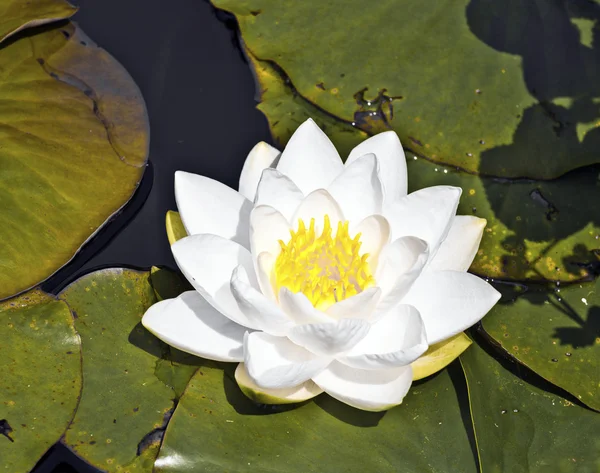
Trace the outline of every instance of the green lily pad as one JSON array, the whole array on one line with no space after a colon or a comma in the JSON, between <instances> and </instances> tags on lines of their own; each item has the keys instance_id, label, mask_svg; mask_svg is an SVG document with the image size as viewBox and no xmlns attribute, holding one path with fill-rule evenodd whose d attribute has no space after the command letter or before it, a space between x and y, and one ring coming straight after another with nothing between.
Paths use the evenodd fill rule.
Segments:
<instances>
[{"instance_id":1,"label":"green lily pad","mask_svg":"<svg viewBox=\"0 0 600 473\"><path fill-rule=\"evenodd\" d=\"M467 380L473 422L482 472L513 472L542 473L550 472L573 473L594 473L600 470L600 441L597 434L600 429L600 414L575 405L562 397L546 392L518 378L507 370L497 361L475 345L460 357Z\"/></svg>"},{"instance_id":2,"label":"green lily pad","mask_svg":"<svg viewBox=\"0 0 600 473\"><path fill-rule=\"evenodd\" d=\"M41 25L60 20L69 18L77 12L77 8L64 0L34 0L30 1L16 0L4 0L0 5L0 43L12 35L27 28Z\"/></svg>"},{"instance_id":3,"label":"green lily pad","mask_svg":"<svg viewBox=\"0 0 600 473\"><path fill-rule=\"evenodd\" d=\"M181 390L196 368L197 359L178 360L173 358L169 347L145 330L141 323L141 318L147 308L157 301L150 279L150 273L123 269L107 269L86 275L70 285L58 297L67 303L76 316L75 327L81 336L83 359L83 389L78 410L64 438L65 444L90 464L105 471L151 472L165 425L171 414L178 394L174 385Z\"/></svg>"},{"instance_id":4,"label":"green lily pad","mask_svg":"<svg viewBox=\"0 0 600 473\"><path fill-rule=\"evenodd\" d=\"M0 215L0 299L19 293L41 282L67 263L90 237L130 199L142 176L147 157L149 135L147 114L141 94L123 67L72 24L33 33L7 43L0 51L0 70L5 72L0 78L0 137L2 144L0 151L0 200L2 204Z\"/></svg>"},{"instance_id":5,"label":"green lily pad","mask_svg":"<svg viewBox=\"0 0 600 473\"><path fill-rule=\"evenodd\" d=\"M354 147L369 137L367 133L329 116L305 99L299 96L289 85L286 78L281 75L281 71L268 62L258 60L251 52L246 51L254 71L259 89L259 96L260 102L257 107L267 118L273 136L278 145L282 149L298 126L308 119L317 117L321 128L335 144L340 154L344 159Z\"/></svg>"},{"instance_id":6,"label":"green lily pad","mask_svg":"<svg viewBox=\"0 0 600 473\"><path fill-rule=\"evenodd\" d=\"M78 403L81 387L81 373L80 340L74 329L71 312L65 303L37 291L32 291L0 304L0 376L0 455L2 467L5 471L13 473L29 472L52 445L60 439L73 417Z\"/></svg>"},{"instance_id":7,"label":"green lily pad","mask_svg":"<svg viewBox=\"0 0 600 473\"><path fill-rule=\"evenodd\" d=\"M280 473L337 471L352 472L380 471L393 472L397 471L474 472L476 468L462 420L455 392L447 370L424 383L412 387L403 404L385 413L373 413L356 410L323 395L298 407L270 406L257 405L244 396L233 379L234 364L223 365L207 362L193 377L180 401L167 429L156 465L156 472L172 472L195 471L205 473L275 471Z\"/></svg>"},{"instance_id":8,"label":"green lily pad","mask_svg":"<svg viewBox=\"0 0 600 473\"><path fill-rule=\"evenodd\" d=\"M598 121L600 116L597 100L600 95L600 57L595 50L599 24L600 14L593 2L495 2L491 0L438 0L429 2L426 9L420 0L382 0L365 8L361 0L307 1L290 4L273 0L213 0L214 5L235 14L247 49L256 58L276 65L289 78L287 86L331 117L371 133L391 128L397 131L403 143L430 160L460 167L474 173L506 177L555 178L572 169L600 162ZM592 33L581 34L580 19L592 21Z\"/></svg>"},{"instance_id":9,"label":"green lily pad","mask_svg":"<svg viewBox=\"0 0 600 473\"><path fill-rule=\"evenodd\" d=\"M599 169L591 167L573 171L553 181L513 181L485 178L458 171L454 168L437 165L426 160L408 155L409 191L440 184L459 186L463 191L458 210L458 214L473 215L487 219L487 224L477 256L471 267L471 271L486 277L516 280L546 280L573 281L590 276L590 264L597 260L594 251L599 246L600 224L600 213L591 211L585 203L600 200Z\"/></svg>"},{"instance_id":10,"label":"green lily pad","mask_svg":"<svg viewBox=\"0 0 600 473\"><path fill-rule=\"evenodd\" d=\"M600 362L600 278L594 283L577 283L566 286L557 286L553 288L530 286L507 286L506 291L511 293L508 302L500 303L483 319L483 329L511 355L549 381L576 396L579 400L592 408L600 411L600 386L599 382Z\"/></svg>"}]
</instances>

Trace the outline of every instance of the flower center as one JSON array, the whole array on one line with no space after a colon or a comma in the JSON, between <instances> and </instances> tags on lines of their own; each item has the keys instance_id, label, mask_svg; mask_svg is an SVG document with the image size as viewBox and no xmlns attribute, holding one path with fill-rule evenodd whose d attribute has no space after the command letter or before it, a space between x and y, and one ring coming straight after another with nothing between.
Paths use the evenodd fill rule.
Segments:
<instances>
[{"instance_id":1,"label":"flower center","mask_svg":"<svg viewBox=\"0 0 600 473\"><path fill-rule=\"evenodd\" d=\"M318 310L324 310L335 303L357 294L375 284L368 262L369 253L361 254L360 232L352 239L348 231L348 221L338 223L337 230L333 237L329 216L325 214L323 231L319 237L315 232L315 218L311 219L308 230L303 220L299 218L298 231L290 230L291 237L287 244L280 240L281 251L275 263L275 277L277 294L281 287L286 287L295 293L302 292Z\"/></svg>"}]
</instances>

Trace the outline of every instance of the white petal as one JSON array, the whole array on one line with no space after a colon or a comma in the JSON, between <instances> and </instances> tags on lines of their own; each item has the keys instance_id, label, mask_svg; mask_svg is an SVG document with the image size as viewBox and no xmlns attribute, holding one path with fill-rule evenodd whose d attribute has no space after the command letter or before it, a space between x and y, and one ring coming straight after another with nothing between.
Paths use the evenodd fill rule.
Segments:
<instances>
[{"instance_id":1,"label":"white petal","mask_svg":"<svg viewBox=\"0 0 600 473\"><path fill-rule=\"evenodd\" d=\"M338 203L346 219L352 221L359 221L373 214L378 214L382 213L383 192L378 173L378 161L374 154L367 154L346 165L343 171L329 186L327 190Z\"/></svg>"},{"instance_id":2,"label":"white petal","mask_svg":"<svg viewBox=\"0 0 600 473\"><path fill-rule=\"evenodd\" d=\"M342 171L344 167L336 149L329 139L320 129L312 119L308 119L294 132L280 158L277 169L291 179L305 195L317 189L325 189Z\"/></svg>"},{"instance_id":3,"label":"white petal","mask_svg":"<svg viewBox=\"0 0 600 473\"><path fill-rule=\"evenodd\" d=\"M247 273L241 265L235 268L231 277L231 288L233 295L241 310L253 326L273 335L286 335L290 329L294 324L290 317L288 317L276 303L266 298L263 294L250 284Z\"/></svg>"},{"instance_id":4,"label":"white petal","mask_svg":"<svg viewBox=\"0 0 600 473\"><path fill-rule=\"evenodd\" d=\"M246 159L240 176L239 185L239 192L248 199L253 202L254 201L257 187L264 169L274 167L281 152L265 142L261 141L252 148Z\"/></svg>"},{"instance_id":5,"label":"white petal","mask_svg":"<svg viewBox=\"0 0 600 473\"><path fill-rule=\"evenodd\" d=\"M456 216L453 221L452 225L446 238L440 246L437 253L429 262L426 269L428 271L450 270L461 271L467 271L476 255L487 221L484 219L471 216Z\"/></svg>"},{"instance_id":6,"label":"white petal","mask_svg":"<svg viewBox=\"0 0 600 473\"><path fill-rule=\"evenodd\" d=\"M152 333L166 343L185 352L208 359L229 362L243 360L243 338L247 329L225 317L215 309L196 291L183 292L179 297L162 301L153 305L147 310L142 319L142 324Z\"/></svg>"},{"instance_id":7,"label":"white petal","mask_svg":"<svg viewBox=\"0 0 600 473\"><path fill-rule=\"evenodd\" d=\"M328 316L324 313L316 309L303 293L294 293L286 287L281 287L279 294L279 302L282 308L297 324L318 323L322 323L333 322L332 318Z\"/></svg>"},{"instance_id":8,"label":"white petal","mask_svg":"<svg viewBox=\"0 0 600 473\"><path fill-rule=\"evenodd\" d=\"M276 209L282 213L288 221L292 221L293 215L297 208L304 198L304 194L302 193L291 179L275 169L264 169L257 191L255 201L255 206L262 205L267 205Z\"/></svg>"},{"instance_id":9,"label":"white petal","mask_svg":"<svg viewBox=\"0 0 600 473\"><path fill-rule=\"evenodd\" d=\"M397 368L392 368L384 370L363 370L350 367L334 360L325 370L313 377L313 381L331 396L351 406L368 411L383 411L401 403L412 383L412 369L409 365Z\"/></svg>"},{"instance_id":10,"label":"white petal","mask_svg":"<svg viewBox=\"0 0 600 473\"><path fill-rule=\"evenodd\" d=\"M426 242L414 237L402 237L385 247L380 257L380 262L375 277L377 284L382 290L382 296L377 307L377 314L380 316L398 304L408 292L413 283L419 276L428 259L428 247Z\"/></svg>"},{"instance_id":11,"label":"white petal","mask_svg":"<svg viewBox=\"0 0 600 473\"><path fill-rule=\"evenodd\" d=\"M256 263L256 270L259 286L263 294L271 300L276 301L276 296L274 290L273 269L276 259L273 255L267 252L259 253Z\"/></svg>"},{"instance_id":12,"label":"white petal","mask_svg":"<svg viewBox=\"0 0 600 473\"><path fill-rule=\"evenodd\" d=\"M313 353L326 357L331 357L350 349L366 336L369 331L370 323L363 319L353 319L347 318L336 321L325 323L298 325L292 328L288 334L288 338L298 345L302 346Z\"/></svg>"},{"instance_id":13,"label":"white petal","mask_svg":"<svg viewBox=\"0 0 600 473\"><path fill-rule=\"evenodd\" d=\"M351 227L350 234L353 238L357 233L361 233L360 240L361 244L360 251L361 254L369 253L368 262L371 270L374 274L378 266L380 253L389 242L391 233L390 226L387 220L381 215L370 215L356 225Z\"/></svg>"},{"instance_id":14,"label":"white petal","mask_svg":"<svg viewBox=\"0 0 600 473\"><path fill-rule=\"evenodd\" d=\"M321 234L323 228L325 215L328 215L334 235L336 231L338 222L344 220L343 214L339 206L333 197L324 189L319 189L309 194L302 202L296 211L291 222L293 228L297 228L298 220L302 219L307 227L310 225L311 219L315 218L315 230L318 236Z\"/></svg>"},{"instance_id":15,"label":"white petal","mask_svg":"<svg viewBox=\"0 0 600 473\"><path fill-rule=\"evenodd\" d=\"M369 319L380 299L381 295L381 289L378 287L370 287L360 293L338 302L327 308L325 312L334 319L351 318Z\"/></svg>"},{"instance_id":16,"label":"white petal","mask_svg":"<svg viewBox=\"0 0 600 473\"><path fill-rule=\"evenodd\" d=\"M249 376L259 387L275 389L295 387L307 381L325 368L332 360L318 356L295 344L285 337L278 337L261 332L254 332L244 336L244 360Z\"/></svg>"},{"instance_id":17,"label":"white petal","mask_svg":"<svg viewBox=\"0 0 600 473\"><path fill-rule=\"evenodd\" d=\"M352 164L355 160L368 153L373 153L377 156L379 163L379 173L383 186L385 203L390 203L406 195L407 193L407 171L404 151L396 133L392 131L388 131L376 135L364 141L355 147L351 152L346 162L346 166Z\"/></svg>"},{"instance_id":18,"label":"white petal","mask_svg":"<svg viewBox=\"0 0 600 473\"><path fill-rule=\"evenodd\" d=\"M323 392L311 379L295 387L278 389L270 389L262 388L254 383L248 374L244 363L239 363L235 372L235 378L240 388L244 394L255 402L262 404L285 404L302 402L313 398Z\"/></svg>"},{"instance_id":19,"label":"white petal","mask_svg":"<svg viewBox=\"0 0 600 473\"><path fill-rule=\"evenodd\" d=\"M234 241L249 249L249 217L253 204L241 194L219 182L206 177L177 170L175 174L175 196L178 209L185 228L189 235L200 234L214 234Z\"/></svg>"},{"instance_id":20,"label":"white petal","mask_svg":"<svg viewBox=\"0 0 600 473\"><path fill-rule=\"evenodd\" d=\"M202 234L189 236L178 241L171 246L175 261L184 275L196 290L214 307L227 317L239 324L252 328L257 328L240 309L231 291L230 281L233 270L239 265L243 266L250 278L251 284L258 289L258 283L255 278L254 267L251 254L247 249L232 241L215 235Z\"/></svg>"},{"instance_id":21,"label":"white petal","mask_svg":"<svg viewBox=\"0 0 600 473\"><path fill-rule=\"evenodd\" d=\"M403 366L411 363L421 356L428 348L424 323L415 307L407 305L399 305L393 308L378 321L372 325L368 335L359 342L344 356L336 358L341 362L354 368L367 369L382 369Z\"/></svg>"},{"instance_id":22,"label":"white petal","mask_svg":"<svg viewBox=\"0 0 600 473\"><path fill-rule=\"evenodd\" d=\"M392 238L396 239L403 236L413 236L425 240L429 246L430 255L434 255L441 242L446 238L455 215L462 190L458 187L444 186L435 186L422 189L412 193L391 204L389 207L385 207L384 214L388 219L392 229Z\"/></svg>"},{"instance_id":23,"label":"white petal","mask_svg":"<svg viewBox=\"0 0 600 473\"><path fill-rule=\"evenodd\" d=\"M275 257L279 254L280 248L279 239L286 243L290 240L291 236L290 232L291 228L286 218L278 211L272 207L265 205L254 207L250 215L250 239L251 251L253 255L258 255L263 252L269 252Z\"/></svg>"},{"instance_id":24,"label":"white petal","mask_svg":"<svg viewBox=\"0 0 600 473\"><path fill-rule=\"evenodd\" d=\"M425 324L428 342L433 344L457 334L476 323L493 307L500 297L500 293L482 279L468 273L455 271L423 272L403 300L403 304L410 304L417 308Z\"/></svg>"}]
</instances>

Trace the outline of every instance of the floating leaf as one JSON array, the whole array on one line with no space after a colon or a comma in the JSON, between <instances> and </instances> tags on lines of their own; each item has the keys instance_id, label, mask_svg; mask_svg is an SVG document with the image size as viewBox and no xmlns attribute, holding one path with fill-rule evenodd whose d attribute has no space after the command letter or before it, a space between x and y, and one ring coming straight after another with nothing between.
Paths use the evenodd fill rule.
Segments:
<instances>
[{"instance_id":1,"label":"floating leaf","mask_svg":"<svg viewBox=\"0 0 600 473\"><path fill-rule=\"evenodd\" d=\"M82 339L83 366L83 390L78 410L63 441L76 453L95 467L111 472L126 470L130 472L151 472L164 427L171 414L177 394L174 384L181 390L196 367L184 366L181 371L177 369L169 347L145 330L141 323L141 318L147 308L157 300L148 274L126 269L108 269L86 275L66 288L58 297L66 302L76 315L75 326Z\"/></svg>"},{"instance_id":2,"label":"floating leaf","mask_svg":"<svg viewBox=\"0 0 600 473\"><path fill-rule=\"evenodd\" d=\"M22 291L43 281L71 259L81 246L113 215L130 199L141 178L146 162L148 146L148 121L141 94L126 71L110 56L96 45L71 23L11 41L0 48L0 68L4 73L0 78L0 137L3 145L0 151L0 201L2 205L0 216L0 300Z\"/></svg>"},{"instance_id":3,"label":"floating leaf","mask_svg":"<svg viewBox=\"0 0 600 473\"><path fill-rule=\"evenodd\" d=\"M70 18L78 9L64 0L32 0L28 1L20 0L4 0L0 5L0 43L12 35L27 28L41 25L60 20Z\"/></svg>"},{"instance_id":4,"label":"floating leaf","mask_svg":"<svg viewBox=\"0 0 600 473\"><path fill-rule=\"evenodd\" d=\"M279 473L337 471L351 472L380 471L401 471L472 472L476 470L454 389L447 370L417 386L413 386L402 404L385 413L373 413L356 410L324 395L298 407L266 406L255 404L243 395L233 379L234 365L226 365L225 371L216 364L208 362L193 377L180 401L166 432L156 466L158 472L196 471L205 473L275 471Z\"/></svg>"},{"instance_id":5,"label":"floating leaf","mask_svg":"<svg viewBox=\"0 0 600 473\"><path fill-rule=\"evenodd\" d=\"M52 445L60 439L72 419L78 403L81 387L81 373L80 340L74 329L72 316L67 304L37 291L31 291L0 304L0 383L0 457L3 470L13 473L29 472Z\"/></svg>"},{"instance_id":6,"label":"floating leaf","mask_svg":"<svg viewBox=\"0 0 600 473\"><path fill-rule=\"evenodd\" d=\"M214 4L235 14L247 49L253 56L282 70L294 92L338 122L355 123L357 127L370 133L394 128L404 143L428 159L488 175L507 177L555 178L570 170L600 161L600 112L596 102L600 94L600 58L595 41L591 48L581 36L577 20L584 19L596 21L593 31L597 33L600 12L593 2L496 2L492 0L440 0L429 2L426 9L420 0L383 0L370 5L367 12L361 0L307 1L290 4L273 0L213 0ZM265 109L275 133L274 119L281 112Z\"/></svg>"},{"instance_id":7,"label":"floating leaf","mask_svg":"<svg viewBox=\"0 0 600 473\"><path fill-rule=\"evenodd\" d=\"M560 396L548 393L518 378L507 370L497 361L475 345L460 357L467 380L472 416L482 472L517 472L540 473L552 472L571 473L594 473L600 470L600 441L597 434L600 428L600 414L575 405Z\"/></svg>"},{"instance_id":8,"label":"floating leaf","mask_svg":"<svg viewBox=\"0 0 600 473\"><path fill-rule=\"evenodd\" d=\"M536 286L507 286L505 290L513 300L498 304L483 320L483 329L511 355L549 381L574 395L582 402L596 410L600 410L600 387L599 383L600 361L600 278L594 283L577 283L566 286L555 286L551 288Z\"/></svg>"}]
</instances>

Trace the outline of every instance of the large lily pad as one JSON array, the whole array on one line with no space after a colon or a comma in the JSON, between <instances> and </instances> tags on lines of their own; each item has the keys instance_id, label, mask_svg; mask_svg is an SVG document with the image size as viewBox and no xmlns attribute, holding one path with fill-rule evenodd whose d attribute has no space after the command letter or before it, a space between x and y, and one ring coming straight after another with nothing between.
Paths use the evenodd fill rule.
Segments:
<instances>
[{"instance_id":1,"label":"large lily pad","mask_svg":"<svg viewBox=\"0 0 600 473\"><path fill-rule=\"evenodd\" d=\"M390 471L472 472L476 470L454 389L447 370L422 384L412 387L403 404L385 413L371 413L355 410L324 395L295 409L256 405L242 394L233 378L233 364L222 369L220 365L208 362L193 377L180 401L166 432L156 466L158 472L201 472L205 473L274 471L281 473Z\"/></svg>"},{"instance_id":2,"label":"large lily pad","mask_svg":"<svg viewBox=\"0 0 600 473\"><path fill-rule=\"evenodd\" d=\"M169 348L144 329L141 323L141 317L149 306L157 301L149 273L120 269L108 269L89 274L70 285L58 296L70 306L76 316L75 326L81 337L83 358L82 368L84 381L81 399L76 415L63 440L70 448L89 463L105 471L151 472L161 437L179 392L195 370L196 359L185 358L183 366L174 358ZM164 273L160 287L166 286Z\"/></svg>"},{"instance_id":3,"label":"large lily pad","mask_svg":"<svg viewBox=\"0 0 600 473\"><path fill-rule=\"evenodd\" d=\"M0 200L2 204L0 215L0 299L22 291L45 279L70 260L86 240L130 199L144 172L148 148L148 122L144 104L138 89L122 66L96 45L72 24L43 31L36 30L7 42L0 49L0 102L0 137L2 144L0 151Z\"/></svg>"},{"instance_id":4,"label":"large lily pad","mask_svg":"<svg viewBox=\"0 0 600 473\"><path fill-rule=\"evenodd\" d=\"M588 406L600 411L600 278L594 283L572 284L567 287L556 286L552 288L531 286L507 286L506 290L512 300L497 305L483 320L483 329L511 355L543 377L571 393Z\"/></svg>"},{"instance_id":5,"label":"large lily pad","mask_svg":"<svg viewBox=\"0 0 600 473\"><path fill-rule=\"evenodd\" d=\"M600 470L600 440L597 434L600 429L600 414L575 405L562 397L548 393L518 378L503 367L500 363L489 356L479 346L474 346L460 357L467 380L471 410L482 472L544 473L548 472L567 473L594 473Z\"/></svg>"},{"instance_id":6,"label":"large lily pad","mask_svg":"<svg viewBox=\"0 0 600 473\"><path fill-rule=\"evenodd\" d=\"M392 128L398 132L403 142L432 160L493 176L553 178L577 167L600 162L598 121L600 114L595 101L600 95L600 57L597 44L600 10L594 2L524 2L520 0L499 3L492 0L439 0L428 2L426 9L420 0L383 0L367 6L361 0L307 1L288 4L274 0L213 0L214 4L235 14L248 50L258 59L276 64L290 78L290 83L301 96L331 116L369 132ZM589 21L592 31L582 30L581 20Z\"/></svg>"},{"instance_id":7,"label":"large lily pad","mask_svg":"<svg viewBox=\"0 0 600 473\"><path fill-rule=\"evenodd\" d=\"M64 0L33 0L29 1L17 0L5 0L0 3L0 42L4 41L8 37L26 28L37 26L71 17L77 10L77 8Z\"/></svg>"},{"instance_id":8,"label":"large lily pad","mask_svg":"<svg viewBox=\"0 0 600 473\"><path fill-rule=\"evenodd\" d=\"M0 304L0 385L0 454L2 469L12 473L25 473L30 471L49 448L60 439L72 419L79 400L81 385L81 375L80 340L74 329L71 312L65 303L37 291L32 291Z\"/></svg>"}]
</instances>

